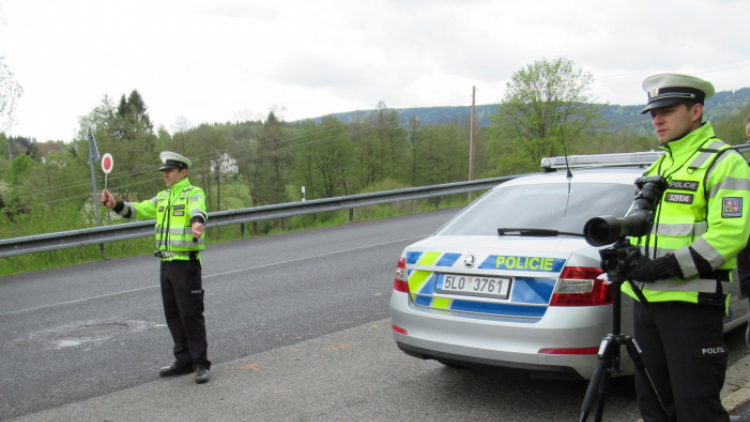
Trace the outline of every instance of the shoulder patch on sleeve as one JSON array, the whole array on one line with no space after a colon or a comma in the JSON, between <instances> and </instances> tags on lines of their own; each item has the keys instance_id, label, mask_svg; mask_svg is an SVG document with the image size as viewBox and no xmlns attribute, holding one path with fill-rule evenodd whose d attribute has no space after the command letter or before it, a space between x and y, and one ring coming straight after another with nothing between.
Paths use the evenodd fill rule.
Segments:
<instances>
[{"instance_id":1,"label":"shoulder patch on sleeve","mask_svg":"<svg viewBox=\"0 0 750 422\"><path fill-rule=\"evenodd\" d=\"M742 198L736 197L725 197L722 201L722 217L725 218L742 217Z\"/></svg>"}]
</instances>

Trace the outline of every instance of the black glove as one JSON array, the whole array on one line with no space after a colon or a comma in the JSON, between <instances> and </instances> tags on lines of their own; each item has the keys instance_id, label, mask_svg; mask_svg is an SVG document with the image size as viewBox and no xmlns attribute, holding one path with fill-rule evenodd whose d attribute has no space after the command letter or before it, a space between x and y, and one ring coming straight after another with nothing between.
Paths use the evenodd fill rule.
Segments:
<instances>
[{"instance_id":1,"label":"black glove","mask_svg":"<svg viewBox=\"0 0 750 422\"><path fill-rule=\"evenodd\" d=\"M672 278L677 275L675 269L677 265L676 259L673 254L652 260L645 256L641 255L639 248L631 246L628 250L625 260L625 271L630 280L651 283L659 280Z\"/></svg>"},{"instance_id":2,"label":"black glove","mask_svg":"<svg viewBox=\"0 0 750 422\"><path fill-rule=\"evenodd\" d=\"M637 260L631 263L631 268L627 276L634 281L639 281L648 283L652 283L659 279L655 273L656 265L655 266L656 261L650 259L644 256L640 256Z\"/></svg>"}]
</instances>

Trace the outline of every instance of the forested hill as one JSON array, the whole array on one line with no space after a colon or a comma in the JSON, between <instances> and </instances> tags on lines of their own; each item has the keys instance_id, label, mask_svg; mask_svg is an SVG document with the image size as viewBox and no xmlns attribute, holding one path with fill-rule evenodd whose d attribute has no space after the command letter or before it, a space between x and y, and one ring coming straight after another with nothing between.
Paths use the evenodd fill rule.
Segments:
<instances>
[{"instance_id":1,"label":"forested hill","mask_svg":"<svg viewBox=\"0 0 750 422\"><path fill-rule=\"evenodd\" d=\"M640 114L644 105L634 105L624 106L607 104L602 108L602 119L608 122L607 128L612 131L628 129L639 136L650 133L651 125L649 117ZM413 116L419 119L421 123L426 125L459 122L469 119L471 106L452 106L450 107L432 107L395 109L400 119L404 124ZM734 91L724 91L718 92L711 98L706 101L707 118L712 121L724 119L735 115L750 103L750 86ZM482 127L490 127L489 115L495 112L498 104L476 105L476 117L478 125ZM374 110L363 110L350 112L338 113L331 115L346 123L356 120L357 116L363 116Z\"/></svg>"}]
</instances>

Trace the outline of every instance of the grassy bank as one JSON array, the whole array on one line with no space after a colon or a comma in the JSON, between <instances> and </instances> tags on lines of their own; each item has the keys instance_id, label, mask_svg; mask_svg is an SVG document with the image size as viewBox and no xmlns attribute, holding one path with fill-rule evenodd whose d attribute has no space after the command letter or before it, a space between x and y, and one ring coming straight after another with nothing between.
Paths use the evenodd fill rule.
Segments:
<instances>
[{"instance_id":1,"label":"grassy bank","mask_svg":"<svg viewBox=\"0 0 750 422\"><path fill-rule=\"evenodd\" d=\"M61 212L59 208L54 215L41 210L11 220L4 216L0 216L0 230L5 238L26 236L36 234L92 227L91 222L95 222L95 216L91 213L81 213L72 206L69 212ZM0 258L0 276L12 275L92 262L102 260L98 244L4 258ZM245 223L245 239L255 237L325 227L335 226L349 223L349 209L338 211L297 216L281 219L265 220L252 223ZM364 221L413 214L466 205L469 201L466 193L440 197L436 208L436 198L403 201L354 209L353 221ZM107 259L114 259L151 253L155 248L154 237L150 237L105 243L104 250ZM206 233L207 245L222 243L243 239L241 226L237 224L218 228L209 228ZM107 212L103 212L102 218L103 224L114 224L120 221Z\"/></svg>"}]
</instances>

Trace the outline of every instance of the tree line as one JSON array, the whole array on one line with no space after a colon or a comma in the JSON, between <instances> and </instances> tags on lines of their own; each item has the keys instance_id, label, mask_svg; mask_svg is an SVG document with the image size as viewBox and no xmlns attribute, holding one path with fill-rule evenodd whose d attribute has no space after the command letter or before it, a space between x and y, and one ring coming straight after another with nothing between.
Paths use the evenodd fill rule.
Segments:
<instances>
[{"instance_id":1,"label":"tree line","mask_svg":"<svg viewBox=\"0 0 750 422\"><path fill-rule=\"evenodd\" d=\"M439 124L424 124L414 116L403 124L397 112L381 101L373 111L351 115L346 123L331 115L316 121L285 122L277 110L272 110L263 119L191 125L181 118L172 133L161 127L155 130L145 100L136 89L117 101L105 95L89 114L80 118L77 138L69 143L30 143L24 152L10 148L25 140L0 136L0 157L0 224L1 238L30 234L27 225L37 233L75 229L92 226L92 194L87 135L91 127L100 153L109 152L114 156L114 169L108 177L108 187L117 197L130 201L148 200L165 187L158 171L158 153L167 150L185 155L194 161L188 178L207 192L209 211L273 204L300 200L303 185L307 200L414 186L430 185L468 180L470 116ZM653 135L641 135L625 130L612 132L601 118L601 106L589 101L593 76L566 58L536 61L519 69L508 82L505 96L490 118L490 127L475 127L474 151L474 178L535 172L543 156L650 150L658 145ZM745 138L741 121L750 111L747 105L739 114L714 123L719 136L735 144ZM265 233L283 222L262 222L254 228ZM97 162L95 170L99 190L104 186L104 176Z\"/></svg>"},{"instance_id":2,"label":"tree line","mask_svg":"<svg viewBox=\"0 0 750 422\"><path fill-rule=\"evenodd\" d=\"M324 117L321 121L283 122L273 110L262 120L178 126L172 134L163 128L154 130L145 101L135 89L117 103L106 95L90 114L81 118L79 134L74 141L44 155L34 143L9 161L6 157L0 158L0 172L3 176L2 209L5 218L16 222L29 218L41 208L60 210L67 208L90 211L92 193L87 134L91 126L100 153L109 152L114 158L114 169L108 176L108 189L122 199L136 201L150 199L165 186L158 169L158 153L165 150L177 152L191 158L193 165L189 172L191 182L202 187L208 195L210 211L271 204L300 200L303 185L308 200L404 187L445 183L464 180L468 177L469 117L449 124L424 126L414 118L406 126L399 124L396 113L381 102L375 111L346 124L333 117ZM487 156L482 153L484 130L478 130L476 138L476 168L480 175ZM77 228L90 222L91 218L83 218L76 227L69 227L70 222L53 218L46 232ZM95 170L99 190L104 186L103 173L97 162ZM9 151L10 140L0 135L0 151Z\"/></svg>"}]
</instances>

